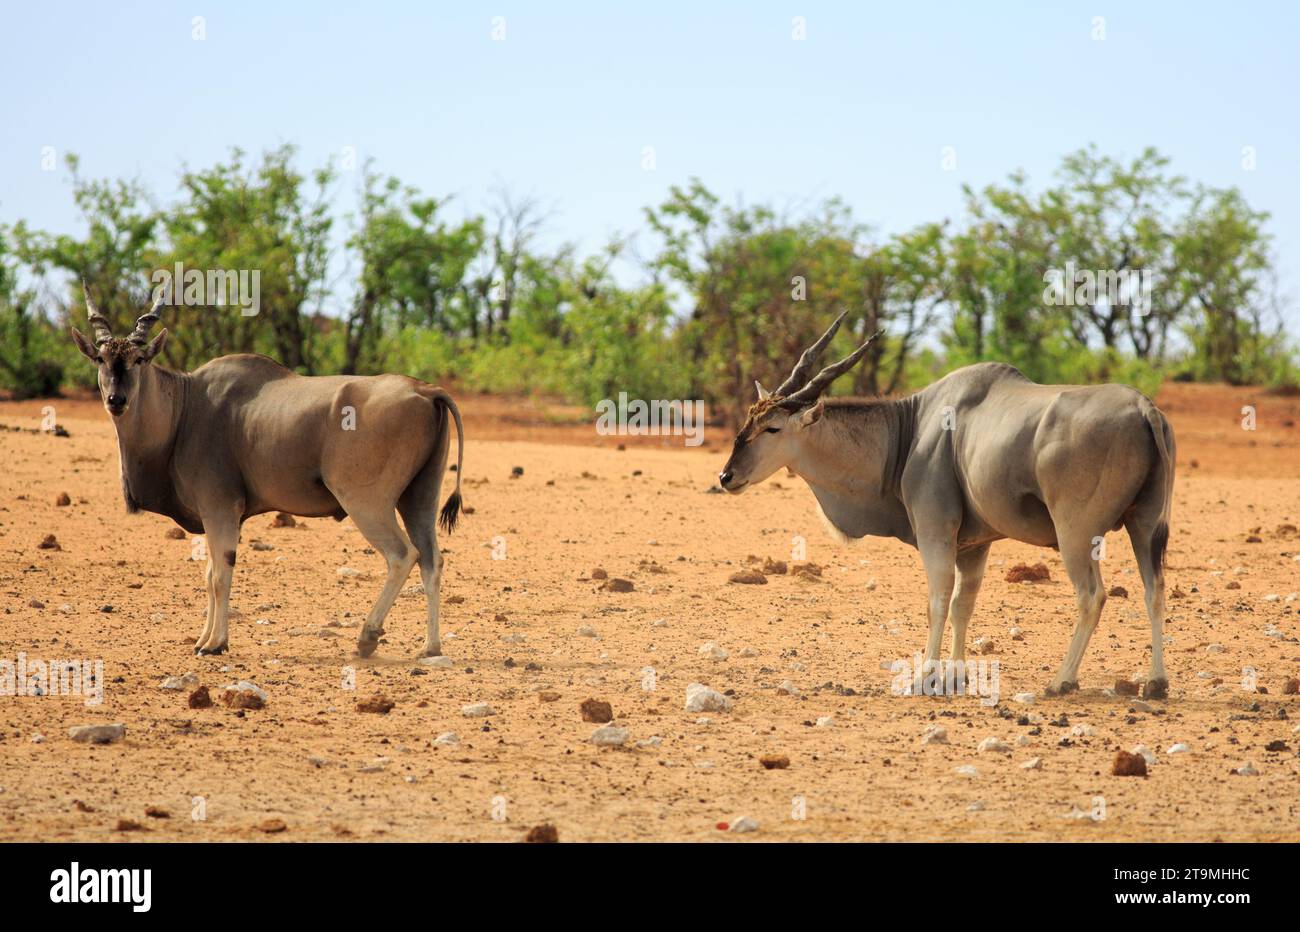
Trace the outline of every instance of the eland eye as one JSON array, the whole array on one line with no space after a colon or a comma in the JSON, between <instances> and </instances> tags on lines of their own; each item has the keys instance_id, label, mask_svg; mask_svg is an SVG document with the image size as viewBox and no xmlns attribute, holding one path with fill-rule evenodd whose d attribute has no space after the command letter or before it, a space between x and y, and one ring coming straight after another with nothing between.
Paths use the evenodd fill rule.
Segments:
<instances>
[{"instance_id":1,"label":"eland eye","mask_svg":"<svg viewBox=\"0 0 1300 932\"><path fill-rule=\"evenodd\" d=\"M780 428L772 427L766 427L764 433L774 433L779 432Z\"/></svg>"}]
</instances>

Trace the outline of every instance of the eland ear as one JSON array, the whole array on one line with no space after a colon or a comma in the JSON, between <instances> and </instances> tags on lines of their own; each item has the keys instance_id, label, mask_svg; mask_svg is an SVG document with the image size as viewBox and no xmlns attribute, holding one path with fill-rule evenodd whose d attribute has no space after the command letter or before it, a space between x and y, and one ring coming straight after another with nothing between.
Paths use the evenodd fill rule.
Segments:
<instances>
[{"instance_id":1,"label":"eland ear","mask_svg":"<svg viewBox=\"0 0 1300 932\"><path fill-rule=\"evenodd\" d=\"M757 394L760 401L766 401L771 395L771 393L764 389L756 379L754 383L757 393Z\"/></svg>"},{"instance_id":2,"label":"eland ear","mask_svg":"<svg viewBox=\"0 0 1300 932\"><path fill-rule=\"evenodd\" d=\"M88 338L74 327L70 329L72 337L79 351L86 357L92 361L97 363L100 361L97 347L95 347Z\"/></svg>"},{"instance_id":3,"label":"eland ear","mask_svg":"<svg viewBox=\"0 0 1300 932\"><path fill-rule=\"evenodd\" d=\"M168 331L164 328L142 349L141 354L146 362L152 361L153 358L161 352L166 343L168 335Z\"/></svg>"},{"instance_id":4,"label":"eland ear","mask_svg":"<svg viewBox=\"0 0 1300 932\"><path fill-rule=\"evenodd\" d=\"M816 423L822 416L824 412L824 402L820 400L816 403L799 414L799 423L801 427L806 428Z\"/></svg>"}]
</instances>

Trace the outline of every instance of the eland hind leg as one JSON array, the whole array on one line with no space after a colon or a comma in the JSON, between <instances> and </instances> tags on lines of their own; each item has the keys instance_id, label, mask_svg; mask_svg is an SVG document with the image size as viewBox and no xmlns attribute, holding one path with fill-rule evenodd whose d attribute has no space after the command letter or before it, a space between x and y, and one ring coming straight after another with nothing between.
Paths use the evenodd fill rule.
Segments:
<instances>
[{"instance_id":1,"label":"eland hind leg","mask_svg":"<svg viewBox=\"0 0 1300 932\"><path fill-rule=\"evenodd\" d=\"M1077 620L1067 653L1060 669L1047 688L1048 695L1062 695L1078 690L1077 674L1084 654L1097 626L1106 600L1106 594L1101 577L1099 560L1094 558L1099 546L1092 541L1102 534L1067 532L1058 528L1060 552L1068 575L1074 587L1076 596Z\"/></svg>"},{"instance_id":2,"label":"eland hind leg","mask_svg":"<svg viewBox=\"0 0 1300 932\"><path fill-rule=\"evenodd\" d=\"M439 549L436 531L438 501L449 441L449 434L444 430L434 454L403 493L398 503L398 508L410 539L417 550L427 609L427 629L426 642L420 657L441 656L440 625L440 590L444 561Z\"/></svg>"},{"instance_id":3,"label":"eland hind leg","mask_svg":"<svg viewBox=\"0 0 1300 932\"><path fill-rule=\"evenodd\" d=\"M356 651L358 656L365 658L373 654L384 631L382 625L418 557L418 552L398 524L393 504L372 505L368 507L352 505L340 498L340 502L368 542L384 557L387 565L387 573L384 585L359 634Z\"/></svg>"},{"instance_id":4,"label":"eland hind leg","mask_svg":"<svg viewBox=\"0 0 1300 932\"><path fill-rule=\"evenodd\" d=\"M1163 658L1163 626L1166 616L1164 567L1163 558L1168 536L1168 528L1160 511L1153 517L1140 509L1126 523L1144 586L1146 607L1150 622L1152 643L1151 667L1143 692L1143 697L1149 699L1166 699L1168 694L1168 681Z\"/></svg>"}]
</instances>

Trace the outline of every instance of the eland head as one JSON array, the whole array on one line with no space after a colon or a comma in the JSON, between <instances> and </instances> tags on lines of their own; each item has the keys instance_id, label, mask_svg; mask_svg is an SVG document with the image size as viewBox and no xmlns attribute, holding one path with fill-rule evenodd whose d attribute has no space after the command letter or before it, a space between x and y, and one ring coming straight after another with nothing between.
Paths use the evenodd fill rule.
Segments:
<instances>
[{"instance_id":1,"label":"eland head","mask_svg":"<svg viewBox=\"0 0 1300 932\"><path fill-rule=\"evenodd\" d=\"M114 338L107 321L98 310L83 279L83 288L90 326L94 334L93 340L73 327L71 332L73 339L81 353L97 365L99 390L106 410L115 418L121 417L135 401L140 384L139 368L149 364L164 347L168 333L165 328L150 340L149 332L159 319L164 300L159 296L149 311L139 317L131 334L124 338Z\"/></svg>"},{"instance_id":2,"label":"eland head","mask_svg":"<svg viewBox=\"0 0 1300 932\"><path fill-rule=\"evenodd\" d=\"M721 488L732 493L739 493L752 484L763 481L779 469L794 462L801 435L819 421L823 412L822 395L834 380L858 363L880 332L875 334L848 356L812 376L813 368L839 328L846 314L841 314L821 337L804 351L788 378L771 393L755 382L758 398L750 408L745 421L737 433L732 452L718 478Z\"/></svg>"}]
</instances>

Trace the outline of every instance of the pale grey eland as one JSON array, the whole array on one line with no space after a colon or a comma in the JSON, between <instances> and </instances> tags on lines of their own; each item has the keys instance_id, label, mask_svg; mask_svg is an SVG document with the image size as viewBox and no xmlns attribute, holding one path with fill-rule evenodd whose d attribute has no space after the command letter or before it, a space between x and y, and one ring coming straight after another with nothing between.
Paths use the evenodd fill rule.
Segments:
<instances>
[{"instance_id":1,"label":"pale grey eland","mask_svg":"<svg viewBox=\"0 0 1300 932\"><path fill-rule=\"evenodd\" d=\"M456 488L441 510L440 523L448 533L454 529L462 502L463 429L457 405L443 389L400 375L303 377L263 356L243 354L220 357L191 372L174 372L152 364L167 339L165 328L150 341L148 331L159 318L161 301L139 319L129 338L115 338L86 291L86 300L94 341L73 328L72 335L80 351L98 366L98 386L117 433L123 492L128 512L148 511L169 517L188 532L207 536L207 610L205 627L194 648L197 654L218 654L227 650L229 595L241 525L249 517L274 510L307 517L350 518L387 563L386 581L358 636L357 653L364 658L376 650L385 618L415 562L419 562L427 605L427 637L422 656L440 655L439 592L443 565L436 534L437 501L449 449L449 417L455 421L458 437Z\"/></svg>"},{"instance_id":2,"label":"pale grey eland","mask_svg":"<svg viewBox=\"0 0 1300 932\"><path fill-rule=\"evenodd\" d=\"M875 336L849 356L810 378L813 366L843 320L844 314L804 353L788 379L771 394L761 387L719 479L723 489L736 494L786 466L808 483L832 532L844 539L871 535L897 538L919 549L927 578L929 633L924 656L930 670L938 661L946 617L952 620L951 660L965 660L965 636L992 542L1006 538L1058 549L1076 593L1077 621L1063 664L1048 686L1049 695L1076 691L1078 668L1107 598L1097 557L1106 532L1124 527L1128 530L1144 586L1152 637L1151 668L1143 692L1147 698L1165 698L1169 689L1163 659L1162 628L1165 617L1164 559L1168 538L1175 463L1174 435L1164 415L1142 394L1123 385L1051 386L1034 383L1009 364L983 363L961 368L915 394L901 399L820 399L831 382L859 361Z\"/></svg>"}]
</instances>

